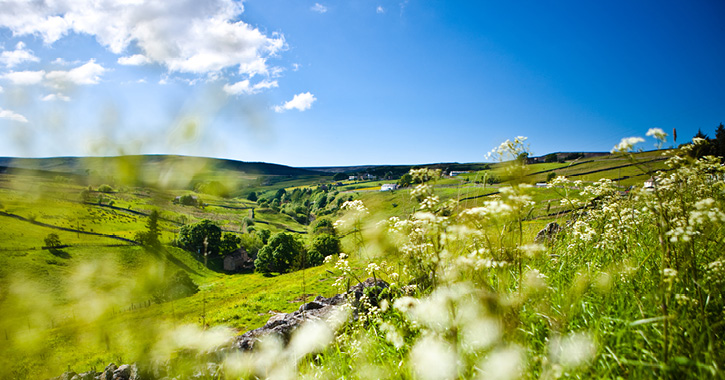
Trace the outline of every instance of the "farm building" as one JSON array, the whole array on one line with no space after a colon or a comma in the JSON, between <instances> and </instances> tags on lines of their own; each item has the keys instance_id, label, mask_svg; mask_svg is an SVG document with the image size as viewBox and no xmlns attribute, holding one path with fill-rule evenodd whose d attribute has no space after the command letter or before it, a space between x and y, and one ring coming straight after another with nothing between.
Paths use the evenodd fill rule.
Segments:
<instances>
[{"instance_id":1,"label":"farm building","mask_svg":"<svg viewBox=\"0 0 725 380\"><path fill-rule=\"evenodd\" d=\"M644 182L643 188L648 189L654 189L657 182L660 178L658 176L654 176L652 177L651 177Z\"/></svg>"},{"instance_id":2,"label":"farm building","mask_svg":"<svg viewBox=\"0 0 725 380\"><path fill-rule=\"evenodd\" d=\"M468 171L450 171L449 174L450 177L458 176L459 175L469 173Z\"/></svg>"},{"instance_id":3,"label":"farm building","mask_svg":"<svg viewBox=\"0 0 725 380\"><path fill-rule=\"evenodd\" d=\"M247 252L244 248L239 248L239 249L225 256L223 264L224 270L231 272L238 271L244 269L252 269L254 266L254 261L249 256Z\"/></svg>"},{"instance_id":4,"label":"farm building","mask_svg":"<svg viewBox=\"0 0 725 380\"><path fill-rule=\"evenodd\" d=\"M398 189L398 185L396 184L383 184L381 187L380 191L392 191Z\"/></svg>"}]
</instances>

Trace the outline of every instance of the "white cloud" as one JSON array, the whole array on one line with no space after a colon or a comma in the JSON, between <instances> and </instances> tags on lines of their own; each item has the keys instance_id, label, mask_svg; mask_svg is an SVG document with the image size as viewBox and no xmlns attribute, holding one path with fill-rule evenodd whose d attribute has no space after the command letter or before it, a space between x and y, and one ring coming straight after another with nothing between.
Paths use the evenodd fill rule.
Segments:
<instances>
[{"instance_id":1,"label":"white cloud","mask_svg":"<svg viewBox=\"0 0 725 380\"><path fill-rule=\"evenodd\" d=\"M16 85L32 85L36 84L41 83L45 75L45 71L41 70L39 71L19 71L9 72L1 76L6 79Z\"/></svg>"},{"instance_id":2,"label":"white cloud","mask_svg":"<svg viewBox=\"0 0 725 380\"><path fill-rule=\"evenodd\" d=\"M92 59L86 63L70 70L58 70L47 72L42 70L38 71L13 71L2 75L2 78L10 81L15 85L34 85L42 83L53 88L62 88L68 85L90 85L99 83L101 77L107 70Z\"/></svg>"},{"instance_id":3,"label":"white cloud","mask_svg":"<svg viewBox=\"0 0 725 380\"><path fill-rule=\"evenodd\" d=\"M131 44L150 61L162 64L171 72L207 74L238 65L243 74L250 74L242 66L277 54L286 48L285 38L279 34L266 35L248 24L238 20L243 11L242 2L231 0L221 0L133 1L105 1L87 0L45 1L5 0L0 15L0 26L7 27L16 35L36 35L41 37L46 44L51 44L71 32L93 35L99 43L114 53L122 55Z\"/></svg>"},{"instance_id":4,"label":"white cloud","mask_svg":"<svg viewBox=\"0 0 725 380\"><path fill-rule=\"evenodd\" d=\"M39 58L35 56L31 50L25 49L25 44L22 42L18 42L16 46L16 50L10 51L3 51L0 55L0 63L8 67L13 67L18 65L24 62L38 62Z\"/></svg>"},{"instance_id":5,"label":"white cloud","mask_svg":"<svg viewBox=\"0 0 725 380\"><path fill-rule=\"evenodd\" d=\"M319 3L315 3L310 9L313 11L320 13L324 13L327 12L328 8L323 5Z\"/></svg>"},{"instance_id":6,"label":"white cloud","mask_svg":"<svg viewBox=\"0 0 725 380\"><path fill-rule=\"evenodd\" d=\"M53 94L48 94L40 100L45 101L53 101L58 100L67 102L70 101L70 97L67 96L61 93L57 93Z\"/></svg>"},{"instance_id":7,"label":"white cloud","mask_svg":"<svg viewBox=\"0 0 725 380\"><path fill-rule=\"evenodd\" d=\"M292 100L286 102L282 105L275 106L274 108L275 112L281 113L292 109L296 109L300 111L304 111L311 108L312 104L317 100L314 95L308 92L295 95Z\"/></svg>"},{"instance_id":8,"label":"white cloud","mask_svg":"<svg viewBox=\"0 0 725 380\"><path fill-rule=\"evenodd\" d=\"M297 71L298 71L301 65L298 63L293 63L292 66L292 71L296 72Z\"/></svg>"},{"instance_id":9,"label":"white cloud","mask_svg":"<svg viewBox=\"0 0 725 380\"><path fill-rule=\"evenodd\" d=\"M2 93L4 91L2 86L0 86L0 93Z\"/></svg>"},{"instance_id":10,"label":"white cloud","mask_svg":"<svg viewBox=\"0 0 725 380\"><path fill-rule=\"evenodd\" d=\"M118 58L117 62L122 65L126 65L137 66L146 64L150 62L148 58L141 54L134 54L136 55L129 56L125 56Z\"/></svg>"},{"instance_id":11,"label":"white cloud","mask_svg":"<svg viewBox=\"0 0 725 380\"><path fill-rule=\"evenodd\" d=\"M265 89L273 88L278 87L277 81L272 81L264 80L253 85L250 85L250 80L243 80L238 82L231 85L227 84L223 86L223 90L230 95L255 94Z\"/></svg>"},{"instance_id":12,"label":"white cloud","mask_svg":"<svg viewBox=\"0 0 725 380\"><path fill-rule=\"evenodd\" d=\"M58 57L59 58L54 59L51 63L55 65L65 66L76 65L81 63L81 61L77 60L71 61L67 61L62 58Z\"/></svg>"},{"instance_id":13,"label":"white cloud","mask_svg":"<svg viewBox=\"0 0 725 380\"><path fill-rule=\"evenodd\" d=\"M1 108L0 109L0 119L5 119L19 122L26 123L29 121L22 115L21 115L9 110L5 110Z\"/></svg>"},{"instance_id":14,"label":"white cloud","mask_svg":"<svg viewBox=\"0 0 725 380\"><path fill-rule=\"evenodd\" d=\"M101 76L108 70L94 61L96 60L91 59L86 64L67 71L60 70L48 72L45 76L51 86L58 88L62 87L68 84L79 85L87 85L98 84Z\"/></svg>"},{"instance_id":15,"label":"white cloud","mask_svg":"<svg viewBox=\"0 0 725 380\"><path fill-rule=\"evenodd\" d=\"M381 6L378 6L376 9L376 13L381 14L385 13L385 9Z\"/></svg>"}]
</instances>

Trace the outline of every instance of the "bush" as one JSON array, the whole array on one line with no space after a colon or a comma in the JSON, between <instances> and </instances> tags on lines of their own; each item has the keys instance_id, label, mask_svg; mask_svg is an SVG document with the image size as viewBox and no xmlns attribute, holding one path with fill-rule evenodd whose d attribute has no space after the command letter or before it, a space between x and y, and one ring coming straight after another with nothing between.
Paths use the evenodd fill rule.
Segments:
<instances>
[{"instance_id":1,"label":"bush","mask_svg":"<svg viewBox=\"0 0 725 380\"><path fill-rule=\"evenodd\" d=\"M104 193L113 193L114 191L114 189L109 185L105 184L98 186L98 191Z\"/></svg>"}]
</instances>

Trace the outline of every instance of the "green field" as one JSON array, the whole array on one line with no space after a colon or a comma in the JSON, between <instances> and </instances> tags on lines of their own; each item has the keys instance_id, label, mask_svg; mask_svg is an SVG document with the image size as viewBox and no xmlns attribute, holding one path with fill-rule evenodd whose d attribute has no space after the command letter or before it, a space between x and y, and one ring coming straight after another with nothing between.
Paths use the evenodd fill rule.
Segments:
<instances>
[{"instance_id":1,"label":"green field","mask_svg":"<svg viewBox=\"0 0 725 380\"><path fill-rule=\"evenodd\" d=\"M457 286L482 288L502 306L493 315L512 336L500 338L497 348L525 347L531 360L525 378L550 376L546 356L548 337L581 332L589 345L596 336L596 350L585 361L592 366L560 367L570 377L678 376L689 366L699 368L696 373L721 375L722 347L709 337L698 337L711 345L706 352L688 357L687 344L695 344L674 330L665 336L656 299L663 286L654 257L662 256L653 241L657 231L642 224L630 225L625 214L617 214L626 237L603 246L573 238L548 247L553 256L522 256L522 247L533 243L535 234L549 222L573 223L583 210L596 216L602 199L620 203L622 208L648 198L641 185L657 170L666 169L661 151L621 156L604 156L567 162L525 165L516 177L509 177L503 163L457 176L433 178L428 184L436 199L431 207L414 200L414 187L381 192L379 186L396 180L333 183L330 175L274 168L279 174L245 172L228 163L222 168L200 159L179 158L168 161L154 158L144 173L129 169L145 158L91 161L85 165L74 160L22 161L25 170L9 169L0 174L0 335L6 342L0 350L0 378L48 378L71 368L77 372L103 368L108 362L127 363L159 355L170 361L181 356L184 348L159 348L158 344L185 329L203 335L225 325L227 338L261 326L275 313L291 312L316 295L330 296L343 290L333 284L342 274L332 263L286 274L228 273L222 270L222 257L211 257L207 265L201 254L175 247L182 226L206 220L237 236L255 236L253 231L291 232L308 246L315 235L311 227L320 219L349 220L336 228L356 279L367 275L364 268L374 262L382 267L377 274L392 282L400 276L399 286L417 283L419 302L427 302L440 291ZM358 377L357 366L394 371L387 363L410 360L410 345L430 332L441 345L461 348L462 369L491 353L488 348L471 351L434 328L408 323L404 313L389 311L371 324L352 324L323 355L299 368L301 375L329 369L338 377ZM436 217L406 236L388 233L380 226L392 218L421 224L421 210ZM181 272L198 286L198 292L169 299L162 290ZM147 230L151 212L158 212L159 250L138 245L137 236ZM480 273L461 267L459 275L441 273L478 258L484 252L501 265ZM625 285L606 285L607 291L596 293L600 276L631 276L628 267L652 278L628 277ZM383 324L405 330L408 348L391 349ZM718 228L697 249L705 251L702 260L715 260L712 251L723 238ZM613 180L605 198L596 198L581 189L602 179ZM532 272L541 273L549 288L521 291ZM683 344L668 357L653 351L663 338L670 347L674 338ZM566 176L570 183L553 187L519 186L544 182L554 176ZM343 207L346 200L361 200L369 213L357 215ZM381 357L350 354L355 344L366 344ZM608 237L606 220L590 224L595 237ZM188 173L192 178L157 182L164 172ZM709 315L683 308L680 315L706 323ZM512 208L499 215L476 214L498 205ZM45 238L56 233L63 247L45 247ZM194 196L199 204L186 206L174 201L181 196ZM615 291L637 298L646 293L641 303L626 303ZM415 377L415 368L405 365L399 374L404 378ZM450 307L461 307L464 297L456 292ZM678 291L693 297L683 278ZM408 269L390 278L391 268ZM720 326L710 326L711 334L719 335ZM708 195L719 202L722 192ZM695 332L680 327L688 337ZM247 199L253 191L259 201Z\"/></svg>"}]
</instances>

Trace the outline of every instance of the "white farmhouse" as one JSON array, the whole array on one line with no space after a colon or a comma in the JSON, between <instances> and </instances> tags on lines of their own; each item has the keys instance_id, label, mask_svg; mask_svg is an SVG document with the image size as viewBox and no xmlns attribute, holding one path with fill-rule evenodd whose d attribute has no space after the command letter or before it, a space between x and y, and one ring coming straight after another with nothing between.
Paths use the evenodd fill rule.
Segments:
<instances>
[{"instance_id":1,"label":"white farmhouse","mask_svg":"<svg viewBox=\"0 0 725 380\"><path fill-rule=\"evenodd\" d=\"M655 176L651 177L644 182L643 188L648 189L654 189L656 184L659 180L660 179L658 176Z\"/></svg>"},{"instance_id":2,"label":"white farmhouse","mask_svg":"<svg viewBox=\"0 0 725 380\"><path fill-rule=\"evenodd\" d=\"M396 184L383 184L381 187L380 191L392 191L398 189L398 185Z\"/></svg>"},{"instance_id":3,"label":"white farmhouse","mask_svg":"<svg viewBox=\"0 0 725 380\"><path fill-rule=\"evenodd\" d=\"M449 174L450 177L454 177L459 175L462 174L470 173L467 171L450 171Z\"/></svg>"}]
</instances>

